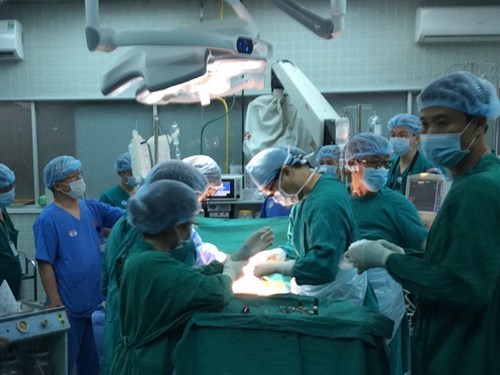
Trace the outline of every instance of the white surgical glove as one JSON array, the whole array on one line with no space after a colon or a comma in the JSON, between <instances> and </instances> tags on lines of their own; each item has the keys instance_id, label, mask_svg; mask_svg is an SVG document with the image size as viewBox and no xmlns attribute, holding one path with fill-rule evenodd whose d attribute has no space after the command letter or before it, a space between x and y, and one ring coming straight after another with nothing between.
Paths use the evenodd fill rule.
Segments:
<instances>
[{"instance_id":1,"label":"white surgical glove","mask_svg":"<svg viewBox=\"0 0 500 375\"><path fill-rule=\"evenodd\" d=\"M358 268L358 273L361 273L368 269L380 267L384 268L389 255L394 254L394 252L381 244L381 242L369 240L361 240L355 242L350 245L349 249L345 252L344 256L353 263L354 267Z\"/></svg>"},{"instance_id":2,"label":"white surgical glove","mask_svg":"<svg viewBox=\"0 0 500 375\"><path fill-rule=\"evenodd\" d=\"M270 227L263 227L250 235L240 249L231 254L231 258L236 261L247 260L258 253L266 249L271 246L274 240L274 233Z\"/></svg>"},{"instance_id":3,"label":"white surgical glove","mask_svg":"<svg viewBox=\"0 0 500 375\"><path fill-rule=\"evenodd\" d=\"M256 264L254 268L254 275L259 278L261 277L268 276L272 274L280 274L286 276L292 276L292 271L295 261L293 260L282 262L272 262Z\"/></svg>"},{"instance_id":4,"label":"white surgical glove","mask_svg":"<svg viewBox=\"0 0 500 375\"><path fill-rule=\"evenodd\" d=\"M229 276L233 280L241 273L243 268L248 262L246 261L235 261L230 258L232 257L227 257L225 262L224 263L223 274L225 274Z\"/></svg>"},{"instance_id":5,"label":"white surgical glove","mask_svg":"<svg viewBox=\"0 0 500 375\"><path fill-rule=\"evenodd\" d=\"M403 248L392 243L386 240L382 239L376 241L378 242L378 243L395 253L400 254L405 254L405 252Z\"/></svg>"}]
</instances>

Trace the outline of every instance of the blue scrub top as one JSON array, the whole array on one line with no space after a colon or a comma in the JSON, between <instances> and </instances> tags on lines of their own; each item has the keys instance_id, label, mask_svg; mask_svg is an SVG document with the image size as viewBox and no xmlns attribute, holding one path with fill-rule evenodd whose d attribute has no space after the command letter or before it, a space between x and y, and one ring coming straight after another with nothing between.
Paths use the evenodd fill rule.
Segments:
<instances>
[{"instance_id":1,"label":"blue scrub top","mask_svg":"<svg viewBox=\"0 0 500 375\"><path fill-rule=\"evenodd\" d=\"M101 252L100 246L102 242L104 227L111 228L118 219L124 215L125 211L108 205L96 200L79 200L80 212L80 219L78 219L53 203L43 210L33 225L35 239L36 255L36 261L44 261L52 265L54 269L58 291L69 315L76 317L89 317L102 301L100 288Z\"/></svg>"}]
</instances>

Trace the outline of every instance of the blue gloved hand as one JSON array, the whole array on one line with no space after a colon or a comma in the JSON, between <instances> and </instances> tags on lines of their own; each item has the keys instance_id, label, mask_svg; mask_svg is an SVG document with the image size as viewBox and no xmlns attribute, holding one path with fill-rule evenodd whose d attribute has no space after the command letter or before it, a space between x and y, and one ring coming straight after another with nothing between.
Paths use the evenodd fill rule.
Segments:
<instances>
[{"instance_id":1,"label":"blue gloved hand","mask_svg":"<svg viewBox=\"0 0 500 375\"><path fill-rule=\"evenodd\" d=\"M395 253L378 241L366 240L360 240L352 243L344 255L348 260L352 262L354 267L358 268L358 273L361 273L368 269L380 267L384 268L388 257Z\"/></svg>"}]
</instances>

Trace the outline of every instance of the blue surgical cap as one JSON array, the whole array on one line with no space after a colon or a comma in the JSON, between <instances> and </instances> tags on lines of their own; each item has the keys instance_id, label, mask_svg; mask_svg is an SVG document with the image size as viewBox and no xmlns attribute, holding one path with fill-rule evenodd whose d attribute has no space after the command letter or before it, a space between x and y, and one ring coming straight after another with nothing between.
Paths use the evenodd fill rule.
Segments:
<instances>
[{"instance_id":1,"label":"blue surgical cap","mask_svg":"<svg viewBox=\"0 0 500 375\"><path fill-rule=\"evenodd\" d=\"M15 175L13 171L8 167L5 165L0 163L0 188L3 188L12 184L15 182Z\"/></svg>"},{"instance_id":2,"label":"blue surgical cap","mask_svg":"<svg viewBox=\"0 0 500 375\"><path fill-rule=\"evenodd\" d=\"M199 212L198 198L194 191L188 186L182 182L170 180L163 180L154 182L142 189L129 199L128 204L128 222L135 226L140 232L151 234L156 234L173 228L177 225L189 222Z\"/></svg>"},{"instance_id":3,"label":"blue surgical cap","mask_svg":"<svg viewBox=\"0 0 500 375\"><path fill-rule=\"evenodd\" d=\"M307 160L307 156L305 152L299 148L295 147L289 147L282 146L278 147L273 147L261 151L253 157L247 165L246 170L259 190L268 186L276 177L284 165L300 165L309 164Z\"/></svg>"},{"instance_id":4,"label":"blue surgical cap","mask_svg":"<svg viewBox=\"0 0 500 375\"><path fill-rule=\"evenodd\" d=\"M44 183L47 188L51 189L54 184L65 179L65 177L73 172L81 169L81 162L73 157L64 155L66 156L60 156L53 159L45 166L43 173Z\"/></svg>"},{"instance_id":5,"label":"blue surgical cap","mask_svg":"<svg viewBox=\"0 0 500 375\"><path fill-rule=\"evenodd\" d=\"M411 114L404 113L393 116L389 121L387 127L390 132L394 127L404 127L411 131L415 135L420 134L421 130L421 123L420 119L416 116Z\"/></svg>"},{"instance_id":6,"label":"blue surgical cap","mask_svg":"<svg viewBox=\"0 0 500 375\"><path fill-rule=\"evenodd\" d=\"M380 155L391 154L393 150L392 146L388 140L381 136L375 134L373 133L366 132L355 135L347 144L345 150L345 160L359 159L367 156L376 155Z\"/></svg>"},{"instance_id":7,"label":"blue surgical cap","mask_svg":"<svg viewBox=\"0 0 500 375\"><path fill-rule=\"evenodd\" d=\"M179 160L170 160L159 163L151 169L146 178L143 186L146 186L160 180L175 180L184 183L200 194L205 193L208 187L208 182L204 175L198 170L192 166Z\"/></svg>"},{"instance_id":8,"label":"blue surgical cap","mask_svg":"<svg viewBox=\"0 0 500 375\"><path fill-rule=\"evenodd\" d=\"M221 171L217 163L211 157L204 155L195 155L183 159L183 162L187 163L198 169L207 179L211 187L221 187L222 183Z\"/></svg>"},{"instance_id":9,"label":"blue surgical cap","mask_svg":"<svg viewBox=\"0 0 500 375\"><path fill-rule=\"evenodd\" d=\"M337 160L339 160L340 156L340 147L337 145L325 145L319 149L318 153L316 157L316 162L318 162L319 163L322 158L331 158Z\"/></svg>"},{"instance_id":10,"label":"blue surgical cap","mask_svg":"<svg viewBox=\"0 0 500 375\"><path fill-rule=\"evenodd\" d=\"M494 85L488 81L468 72L454 72L439 78L428 85L417 97L417 104L420 111L429 107L442 106L456 110L472 116L476 116L481 115L495 120L500 114L500 100L497 95Z\"/></svg>"},{"instance_id":11,"label":"blue surgical cap","mask_svg":"<svg viewBox=\"0 0 500 375\"><path fill-rule=\"evenodd\" d=\"M129 152L124 152L126 153L121 154L115 161L114 167L115 171L119 172L124 171L130 171L132 170L131 161L131 157Z\"/></svg>"}]
</instances>

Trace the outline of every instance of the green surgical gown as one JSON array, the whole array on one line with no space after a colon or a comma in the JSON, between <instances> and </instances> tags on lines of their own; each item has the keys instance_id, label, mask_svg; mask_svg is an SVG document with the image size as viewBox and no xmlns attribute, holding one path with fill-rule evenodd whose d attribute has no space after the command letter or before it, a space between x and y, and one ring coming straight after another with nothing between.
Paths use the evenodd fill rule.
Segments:
<instances>
[{"instance_id":1,"label":"green surgical gown","mask_svg":"<svg viewBox=\"0 0 500 375\"><path fill-rule=\"evenodd\" d=\"M384 239L405 248L421 249L427 234L427 230L423 224L415 207L406 197L384 186L378 193L362 197L351 196L353 206L358 222L361 238L371 240Z\"/></svg>"},{"instance_id":2,"label":"green surgical gown","mask_svg":"<svg viewBox=\"0 0 500 375\"><path fill-rule=\"evenodd\" d=\"M349 196L344 185L334 178L328 175L322 175L311 190L303 199L293 206L290 216L289 239L293 248L284 246L288 256L295 259L295 264L292 271L298 285L318 285L333 281L337 275L339 261L341 257L351 243L358 239L358 229Z\"/></svg>"},{"instance_id":3,"label":"green surgical gown","mask_svg":"<svg viewBox=\"0 0 500 375\"><path fill-rule=\"evenodd\" d=\"M20 293L22 276L22 272L18 254L15 254L11 246L11 244L17 248L18 229L16 230L5 208L2 207L1 209L5 221L0 221L0 284L5 280L6 280L16 299L20 299Z\"/></svg>"},{"instance_id":4,"label":"green surgical gown","mask_svg":"<svg viewBox=\"0 0 500 375\"><path fill-rule=\"evenodd\" d=\"M416 157L415 164L414 162L413 166L409 165L405 170L401 172L399 164L399 158L397 155L390 160L394 163L393 164L389 172L389 176L387 181L386 186L405 195L407 179L409 175L413 175L423 173L432 168L442 169L432 163L423 155L419 152Z\"/></svg>"},{"instance_id":5,"label":"green surgical gown","mask_svg":"<svg viewBox=\"0 0 500 375\"><path fill-rule=\"evenodd\" d=\"M123 336L115 352L111 373L120 375L133 374L141 375L148 374L171 374L173 369L171 355L181 335L186 323L194 312L203 311L221 311L232 295L231 277L221 274L207 275L192 267L186 265L173 258L170 254L154 250L134 249L131 256L125 262L120 293L120 312Z\"/></svg>"},{"instance_id":6,"label":"green surgical gown","mask_svg":"<svg viewBox=\"0 0 500 375\"><path fill-rule=\"evenodd\" d=\"M414 319L414 330L412 346L412 375L428 374L500 374L500 355L499 330L500 308L498 300L500 283L500 160L491 154L487 154L463 175L456 177L430 230L423 258L395 254L388 257L386 267L390 274L407 289L417 294L417 307Z\"/></svg>"},{"instance_id":7,"label":"green surgical gown","mask_svg":"<svg viewBox=\"0 0 500 375\"><path fill-rule=\"evenodd\" d=\"M130 196L127 192L120 187L120 185L116 185L102 193L99 200L112 206L118 207L127 210L127 203Z\"/></svg>"},{"instance_id":8,"label":"green surgical gown","mask_svg":"<svg viewBox=\"0 0 500 375\"><path fill-rule=\"evenodd\" d=\"M134 226L130 225L127 221L127 214L115 223L109 235L103 258L101 277L101 286L103 294L106 299L106 309L104 327L104 338L103 351L100 369L100 374L105 375L109 373L114 351L121 337L121 329L119 313L119 282L122 276L123 265L128 256L132 253L151 249L150 245L144 241L141 235ZM184 247L174 251L173 254L178 259L190 266L194 266L196 255L196 249L192 240L186 243Z\"/></svg>"}]
</instances>

